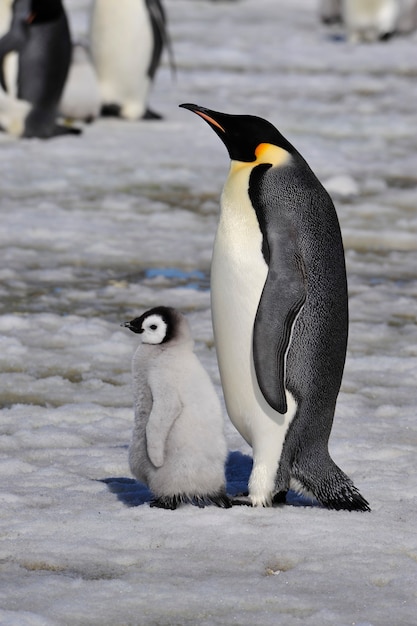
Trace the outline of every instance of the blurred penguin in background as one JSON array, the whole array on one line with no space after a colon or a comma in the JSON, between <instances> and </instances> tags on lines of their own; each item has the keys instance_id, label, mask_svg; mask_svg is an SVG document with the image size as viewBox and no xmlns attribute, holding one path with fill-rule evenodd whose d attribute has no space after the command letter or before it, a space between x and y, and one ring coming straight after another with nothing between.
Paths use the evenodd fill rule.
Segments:
<instances>
[{"instance_id":1,"label":"blurred penguin in background","mask_svg":"<svg viewBox=\"0 0 417 626\"><path fill-rule=\"evenodd\" d=\"M9 134L16 136L21 136L24 131L25 120L31 108L29 103L17 99L15 95L16 91L17 62L18 58L16 53L13 52L6 55L3 61L3 71L4 77L14 77L14 84L5 85L7 92L0 85L0 128ZM12 15L12 8L13 0L0 0L0 39L9 31Z\"/></svg>"},{"instance_id":2,"label":"blurred penguin in background","mask_svg":"<svg viewBox=\"0 0 417 626\"><path fill-rule=\"evenodd\" d=\"M349 40L353 42L361 41L370 42L388 38L394 34L396 29L396 24L399 14L399 4L398 0L343 0L343 19Z\"/></svg>"},{"instance_id":3,"label":"blurred penguin in background","mask_svg":"<svg viewBox=\"0 0 417 626\"><path fill-rule=\"evenodd\" d=\"M319 0L319 17L324 24L331 26L341 24L345 29L347 37L351 42L372 42L389 39L391 36L409 34L417 30L417 0Z\"/></svg>"},{"instance_id":4,"label":"blurred penguin in background","mask_svg":"<svg viewBox=\"0 0 417 626\"><path fill-rule=\"evenodd\" d=\"M59 126L56 122L58 107L67 76L71 58L71 43L68 22L61 0L14 0L9 28L0 41L0 81L2 89L9 94L10 98L15 98L16 107L26 107L27 113L21 121L21 136L46 138L68 133L79 133L78 130ZM7 58L10 53L17 53L17 64L14 68L7 64Z\"/></svg>"},{"instance_id":5,"label":"blurred penguin in background","mask_svg":"<svg viewBox=\"0 0 417 626\"><path fill-rule=\"evenodd\" d=\"M319 15L322 22L327 25L338 24L342 22L342 0L319 0Z\"/></svg>"},{"instance_id":6,"label":"blurred penguin in background","mask_svg":"<svg viewBox=\"0 0 417 626\"><path fill-rule=\"evenodd\" d=\"M90 41L92 57L100 88L102 106L101 111L102 115L111 115L129 120L144 119L161 119L160 115L149 108L147 103L150 89L159 65L164 45L168 50L173 67L172 52L166 24L166 15L160 0L93 0L90 28Z\"/></svg>"},{"instance_id":7,"label":"blurred penguin in background","mask_svg":"<svg viewBox=\"0 0 417 626\"><path fill-rule=\"evenodd\" d=\"M417 30L417 0L399 0L399 14L397 19L396 28L396 32L400 34L409 34Z\"/></svg>"},{"instance_id":8,"label":"blurred penguin in background","mask_svg":"<svg viewBox=\"0 0 417 626\"><path fill-rule=\"evenodd\" d=\"M99 85L87 46L81 43L74 43L72 50L72 60L59 108L60 115L68 121L78 121L90 123L99 116L101 104Z\"/></svg>"}]
</instances>

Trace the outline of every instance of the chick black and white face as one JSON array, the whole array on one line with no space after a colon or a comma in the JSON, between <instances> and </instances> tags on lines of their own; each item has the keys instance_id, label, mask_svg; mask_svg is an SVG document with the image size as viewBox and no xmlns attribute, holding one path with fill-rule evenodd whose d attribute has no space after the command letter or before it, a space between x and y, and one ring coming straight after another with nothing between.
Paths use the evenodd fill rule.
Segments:
<instances>
[{"instance_id":1,"label":"chick black and white face","mask_svg":"<svg viewBox=\"0 0 417 626\"><path fill-rule=\"evenodd\" d=\"M143 315L121 325L128 328L133 332L141 335L142 343L157 345L168 342L175 337L178 326L181 322L181 317L174 309L169 307L159 306L147 311Z\"/></svg>"},{"instance_id":2,"label":"chick black and white face","mask_svg":"<svg viewBox=\"0 0 417 626\"><path fill-rule=\"evenodd\" d=\"M163 343L167 336L168 326L167 322L163 319L161 315L154 313L145 318L142 322L141 329L141 337L142 343L153 344L159 344Z\"/></svg>"}]
</instances>

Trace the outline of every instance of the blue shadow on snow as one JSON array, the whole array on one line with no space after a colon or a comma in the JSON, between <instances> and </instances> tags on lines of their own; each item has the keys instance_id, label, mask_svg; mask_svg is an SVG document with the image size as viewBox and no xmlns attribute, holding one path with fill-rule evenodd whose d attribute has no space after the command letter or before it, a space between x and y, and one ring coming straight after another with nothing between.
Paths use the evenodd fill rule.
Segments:
<instances>
[{"instance_id":1,"label":"blue shadow on snow","mask_svg":"<svg viewBox=\"0 0 417 626\"><path fill-rule=\"evenodd\" d=\"M118 500L127 506L134 507L142 505L151 501L153 497L152 493L146 485L132 478L124 477L112 477L99 480L107 485L109 491L117 496ZM248 491L248 481L252 468L253 462L251 457L238 451L229 452L226 464L226 472L227 492L229 496L235 496L244 493ZM305 497L298 494L290 490L287 494L285 503L295 506L319 506L319 505Z\"/></svg>"}]
</instances>

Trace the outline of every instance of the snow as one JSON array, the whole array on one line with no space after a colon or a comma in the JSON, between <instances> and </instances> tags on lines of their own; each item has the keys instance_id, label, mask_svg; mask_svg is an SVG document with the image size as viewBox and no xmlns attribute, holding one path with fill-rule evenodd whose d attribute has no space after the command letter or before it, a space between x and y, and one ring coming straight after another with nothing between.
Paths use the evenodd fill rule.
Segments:
<instances>
[{"instance_id":1,"label":"snow","mask_svg":"<svg viewBox=\"0 0 417 626\"><path fill-rule=\"evenodd\" d=\"M150 106L166 116L163 122L132 123L103 119L84 127L83 136L24 141L1 135L0 398L0 476L0 624L9 626L104 625L158 625L413 626L417 609L416 456L417 310L417 183L416 34L382 44L356 45L332 39L318 21L314 4L308 0L263 0L220 3L201 0L166 0L178 71L173 82L166 57L152 93ZM350 299L350 334L347 363L331 438L331 453L372 505L369 515L328 511L294 500L294 505L270 509L182 507L173 512L149 508L147 490L131 479L126 454L133 423L130 361L138 339L119 325L155 305L179 306L189 317L199 356L221 394L210 319L208 277L220 193L229 162L223 146L206 125L177 106L184 101L234 113L250 113L269 118L304 155L321 180L330 181L345 240ZM228 469L229 487L237 490L247 479L251 452L225 416L225 430L231 455ZM82 39L87 33L88 0L66 0L74 35Z\"/></svg>"}]
</instances>

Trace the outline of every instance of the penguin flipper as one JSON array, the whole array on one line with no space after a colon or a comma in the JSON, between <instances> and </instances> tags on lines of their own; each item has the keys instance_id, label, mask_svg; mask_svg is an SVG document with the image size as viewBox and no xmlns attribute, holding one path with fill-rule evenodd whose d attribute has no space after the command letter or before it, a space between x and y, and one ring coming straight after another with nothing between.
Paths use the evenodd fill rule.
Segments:
<instances>
[{"instance_id":1,"label":"penguin flipper","mask_svg":"<svg viewBox=\"0 0 417 626\"><path fill-rule=\"evenodd\" d=\"M152 81L153 80L162 54L163 47L165 46L168 52L170 64L171 72L174 77L176 70L172 44L167 27L165 12L162 3L158 0L146 0L146 3L151 21L155 44L154 45L152 56L148 70L148 75Z\"/></svg>"},{"instance_id":2,"label":"penguin flipper","mask_svg":"<svg viewBox=\"0 0 417 626\"><path fill-rule=\"evenodd\" d=\"M175 389L161 379L156 377L154 382L150 376L149 383L153 399L153 404L146 428L147 451L152 464L156 467L162 467L164 462L166 441L170 431L174 423L180 414L181 410L181 401Z\"/></svg>"},{"instance_id":3,"label":"penguin flipper","mask_svg":"<svg viewBox=\"0 0 417 626\"><path fill-rule=\"evenodd\" d=\"M262 393L265 399L271 407L281 414L285 414L288 410L286 397L285 382L286 358L294 325L306 299L306 291L301 259L289 250L290 244L288 240L277 245L277 252L281 258L274 258L274 249L270 245L271 255L270 263L275 269L269 270L257 311L253 332L253 351L254 365L258 383ZM286 254L278 253L283 244ZM277 273L277 266L281 267Z\"/></svg>"},{"instance_id":4,"label":"penguin flipper","mask_svg":"<svg viewBox=\"0 0 417 626\"><path fill-rule=\"evenodd\" d=\"M16 30L11 30L0 39L0 84L3 90L7 93L7 87L4 75L4 58L10 53L16 51L18 52L22 47L24 43L24 39L22 34L19 29L14 29Z\"/></svg>"},{"instance_id":5,"label":"penguin flipper","mask_svg":"<svg viewBox=\"0 0 417 626\"><path fill-rule=\"evenodd\" d=\"M258 307L253 328L253 356L256 375L260 389L267 403L280 414L285 414L288 410L285 387L286 361L287 352L290 344L293 327L306 299L306 270L304 262L299 251L291 217L284 206L270 206L267 198L277 196L275 177L277 172L270 163L257 165L251 172L249 187L249 195L257 216L263 239L262 244L262 254L268 266L268 273Z\"/></svg>"}]
</instances>

